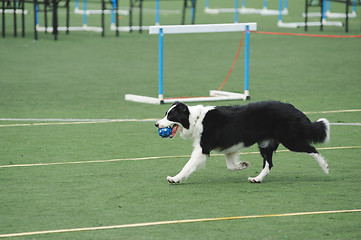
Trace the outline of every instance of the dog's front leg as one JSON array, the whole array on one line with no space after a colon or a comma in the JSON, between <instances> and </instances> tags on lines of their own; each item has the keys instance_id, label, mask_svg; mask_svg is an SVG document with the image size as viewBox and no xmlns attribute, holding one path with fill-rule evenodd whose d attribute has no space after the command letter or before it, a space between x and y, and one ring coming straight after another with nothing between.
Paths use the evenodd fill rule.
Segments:
<instances>
[{"instance_id":1,"label":"dog's front leg","mask_svg":"<svg viewBox=\"0 0 361 240\"><path fill-rule=\"evenodd\" d=\"M170 183L179 183L184 180L188 178L190 174L204 166L205 163L208 156L208 155L202 153L202 150L200 146L194 149L191 155L190 159L183 168L176 176L172 177L168 176L166 180Z\"/></svg>"}]
</instances>

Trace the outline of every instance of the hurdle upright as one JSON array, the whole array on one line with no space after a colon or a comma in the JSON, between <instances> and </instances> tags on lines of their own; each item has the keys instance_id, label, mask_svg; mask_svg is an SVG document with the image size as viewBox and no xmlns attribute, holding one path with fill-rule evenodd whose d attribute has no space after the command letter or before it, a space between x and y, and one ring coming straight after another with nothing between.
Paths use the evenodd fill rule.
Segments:
<instances>
[{"instance_id":1,"label":"hurdle upright","mask_svg":"<svg viewBox=\"0 0 361 240\"><path fill-rule=\"evenodd\" d=\"M210 24L188 25L175 25L151 26L149 30L149 34L158 34L159 40L159 50L158 89L158 98L128 94L125 95L125 100L130 101L154 104L172 103L179 100L183 102L213 101L228 100L245 100L250 99L249 90L249 59L250 37L250 31L257 31L257 23L232 23L230 24ZM164 98L163 80L163 48L164 34L176 34L199 33L215 33L218 32L245 32L245 54L244 67L245 65L244 74L244 93L238 93L215 90L210 90L210 97L193 97L171 98Z\"/></svg>"}]
</instances>

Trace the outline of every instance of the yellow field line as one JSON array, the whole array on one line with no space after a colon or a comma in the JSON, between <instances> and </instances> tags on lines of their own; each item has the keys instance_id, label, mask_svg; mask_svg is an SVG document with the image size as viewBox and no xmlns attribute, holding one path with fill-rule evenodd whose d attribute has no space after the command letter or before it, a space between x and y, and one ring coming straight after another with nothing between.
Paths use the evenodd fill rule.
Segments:
<instances>
[{"instance_id":1,"label":"yellow field line","mask_svg":"<svg viewBox=\"0 0 361 240\"><path fill-rule=\"evenodd\" d=\"M130 224L107 226L80 228L65 229L53 230L39 231L18 233L0 234L0 238L11 237L15 237L36 235L45 234L66 233L73 232L90 231L99 230L116 229L137 227L141 227L163 225L189 223L211 222L214 221L234 220L245 219L260 218L281 217L294 216L315 215L325 214L346 213L350 213L361 212L361 209L355 209L351 210L337 210L325 211L303 212L276 214L256 215L227 217L213 218L190 219L178 220L164 221L150 222Z\"/></svg>"},{"instance_id":2,"label":"yellow field line","mask_svg":"<svg viewBox=\"0 0 361 240\"><path fill-rule=\"evenodd\" d=\"M57 165L75 164L96 163L118 162L121 161L132 161L147 160L160 159L181 158L188 158L191 156L189 155L181 155L177 156L156 156L150 157L128 158L115 159L103 160L97 160L83 161L65 162L45 163L23 164L1 165L0 164L0 168L22 167L44 166ZM361 147L361 146L345 146L343 147L332 147L316 148L319 150L334 150L353 149L360 149ZM240 155L244 155L259 154L259 152L241 152ZM276 152L280 153L285 152L289 152L289 150L279 150ZM210 156L223 156L223 154L213 154Z\"/></svg>"}]
</instances>

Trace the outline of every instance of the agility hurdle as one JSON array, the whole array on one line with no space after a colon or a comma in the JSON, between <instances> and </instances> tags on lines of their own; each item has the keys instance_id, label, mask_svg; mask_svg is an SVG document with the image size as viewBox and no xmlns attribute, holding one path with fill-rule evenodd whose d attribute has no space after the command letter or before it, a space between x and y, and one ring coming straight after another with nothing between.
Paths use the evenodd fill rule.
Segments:
<instances>
[{"instance_id":1,"label":"agility hurdle","mask_svg":"<svg viewBox=\"0 0 361 240\"><path fill-rule=\"evenodd\" d=\"M320 18L322 14L322 18L320 21L314 22L307 22L306 24L306 21L300 22L287 22L289 23L283 22L283 15L282 8L283 0L279 0L279 12L277 26L283 28L295 28L313 26L324 26L322 25L329 26L337 26L341 27L344 25L340 22L332 22L326 21L325 7L322 7L322 12L319 16ZM322 6L325 6L325 0L322 0L323 2ZM307 18L306 14L303 14L303 16ZM285 0L285 5L287 4L287 0Z\"/></svg>"},{"instance_id":2,"label":"agility hurdle","mask_svg":"<svg viewBox=\"0 0 361 240\"><path fill-rule=\"evenodd\" d=\"M346 18L346 14L344 13L339 13L331 12L331 2L332 1L328 0L326 2L326 12L325 17L330 18ZM349 18L353 18L357 17L356 10L356 6L357 0L353 0L352 8L352 12L347 14ZM307 14L307 17L321 17L321 13L319 12L311 12ZM306 13L302 13L303 17L306 17Z\"/></svg>"},{"instance_id":3,"label":"agility hurdle","mask_svg":"<svg viewBox=\"0 0 361 240\"><path fill-rule=\"evenodd\" d=\"M226 13L233 13L233 11L236 15L237 13L246 14L251 14L272 15L278 15L278 9L276 10L268 9L268 0L263 0L263 8L259 9L251 8L247 8L246 5L246 0L242 0L241 4L241 8L238 8L239 4L239 0L235 0L234 6L236 7L232 8L210 8L209 1L210 0L206 0L205 3L205 10L204 8L205 13L213 14ZM286 7L283 11L283 15L287 15L288 11ZM235 19L238 19L234 21L237 22L239 18L235 16Z\"/></svg>"},{"instance_id":4,"label":"agility hurdle","mask_svg":"<svg viewBox=\"0 0 361 240\"><path fill-rule=\"evenodd\" d=\"M128 94L125 95L125 100L130 101L154 104L172 103L179 100L183 102L213 101L228 100L245 100L250 99L249 90L249 59L250 37L250 31L257 31L257 23L235 23L231 24L211 24L189 25L179 25L157 26L150 27L149 34L158 34L159 42L159 50L158 91L158 98ZM164 63L163 54L163 48L164 34L176 34L199 33L215 33L218 32L245 32L245 49L244 92L243 94L237 93L214 90L210 90L210 97L173 98L164 98L163 80L163 67Z\"/></svg>"},{"instance_id":5,"label":"agility hurdle","mask_svg":"<svg viewBox=\"0 0 361 240\"><path fill-rule=\"evenodd\" d=\"M98 32L102 33L102 36L104 36L104 26L100 27L90 26L88 26L87 21L87 16L89 13L87 9L87 0L83 0L83 12L82 10L83 17L83 25L81 26L71 26L73 27L68 26L64 27L65 26L58 26L57 29L59 31L67 31L65 32L74 31L85 31ZM53 32L53 27L49 27L45 26L43 27L39 25L38 12L38 6L37 4L35 9L36 21L36 27L37 31L49 32ZM103 9L100 13L104 16L104 0L103 1ZM104 22L104 18L103 16L102 19L102 26Z\"/></svg>"},{"instance_id":6,"label":"agility hurdle","mask_svg":"<svg viewBox=\"0 0 361 240\"><path fill-rule=\"evenodd\" d=\"M141 32L144 30L149 30L150 26L144 26L142 25L143 13L144 10L142 6L143 6L143 1L145 0L140 0L139 3L139 25L137 26L133 26L133 9L137 7L134 6L135 2L135 0L130 0L129 21L129 26L123 27L125 26L121 26L117 28L113 25L111 25L111 30L115 30L118 29L118 31L128 32L132 32L133 30ZM160 0L155 0L155 5L156 3L155 9L155 25L160 25L160 13L172 14L176 14L181 12L177 10L161 10L160 7ZM191 20L192 24L194 23L195 15L195 4L196 0L192 0L191 15ZM186 5L184 5L182 13L182 24L184 24L185 18ZM148 10L145 12L154 12L154 11ZM186 3L186 0L183 1Z\"/></svg>"},{"instance_id":7,"label":"agility hurdle","mask_svg":"<svg viewBox=\"0 0 361 240\"><path fill-rule=\"evenodd\" d=\"M86 15L95 14L102 14L104 11L104 14L110 14L114 13L115 5L115 1L113 0L111 0L111 1L113 8L112 10L108 9L104 10L100 9L89 9L85 8L81 9L79 7L79 0L75 0L74 7L74 13L77 14L81 14L81 15L85 13ZM128 10L124 10L118 9L118 14L125 15L129 15L129 11ZM85 1L86 3L86 0L83 0L83 2Z\"/></svg>"}]
</instances>

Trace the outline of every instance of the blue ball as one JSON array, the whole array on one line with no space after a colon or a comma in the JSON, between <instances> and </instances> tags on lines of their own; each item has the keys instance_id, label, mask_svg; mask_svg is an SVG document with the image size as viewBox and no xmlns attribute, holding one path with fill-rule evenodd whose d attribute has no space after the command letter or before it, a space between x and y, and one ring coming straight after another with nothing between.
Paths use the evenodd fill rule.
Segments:
<instances>
[{"instance_id":1,"label":"blue ball","mask_svg":"<svg viewBox=\"0 0 361 240\"><path fill-rule=\"evenodd\" d=\"M159 136L162 136L160 137L166 138L170 136L172 132L172 129L169 127L165 127L167 128L159 128L158 131Z\"/></svg>"}]
</instances>

